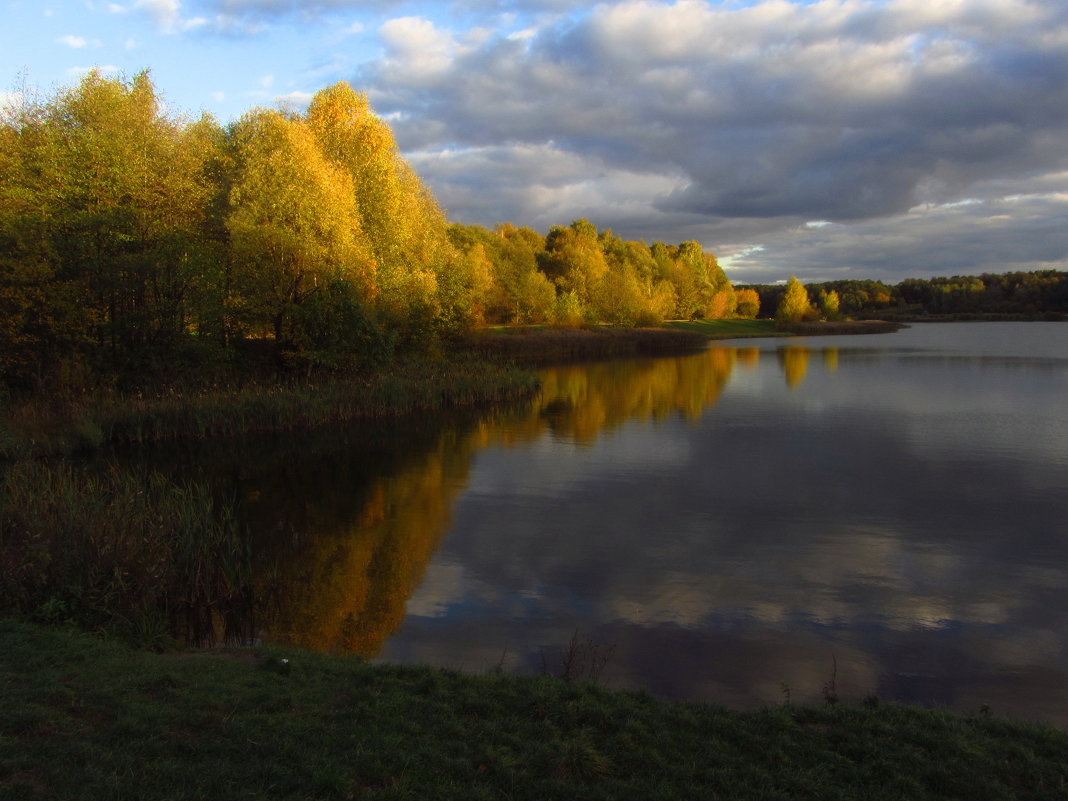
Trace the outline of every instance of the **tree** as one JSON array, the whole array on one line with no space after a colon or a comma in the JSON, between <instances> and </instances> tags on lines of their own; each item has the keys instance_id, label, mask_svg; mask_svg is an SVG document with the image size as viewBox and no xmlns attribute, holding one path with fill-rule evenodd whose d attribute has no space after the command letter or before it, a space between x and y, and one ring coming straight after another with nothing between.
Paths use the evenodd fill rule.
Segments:
<instances>
[{"instance_id":1,"label":"tree","mask_svg":"<svg viewBox=\"0 0 1068 801\"><path fill-rule=\"evenodd\" d=\"M351 178L324 158L310 132L301 121L286 118L278 112L261 110L245 115L234 132L236 175L230 198L231 209L227 221L235 266L235 287L243 316L254 329L268 329L284 346L296 343L295 333L287 329L295 307L336 279L351 282L364 300L373 298L376 290L374 265L353 198Z\"/></svg>"},{"instance_id":2,"label":"tree","mask_svg":"<svg viewBox=\"0 0 1068 801\"><path fill-rule=\"evenodd\" d=\"M306 121L326 157L350 176L352 196L377 267L378 305L401 327L413 333L406 339L418 338L433 319L446 330L464 326L474 315L470 307L472 286L462 278L463 265L448 238L446 216L408 163L401 157L388 124L375 116L365 95L355 91L346 83L340 82L317 93L308 108Z\"/></svg>"},{"instance_id":3,"label":"tree","mask_svg":"<svg viewBox=\"0 0 1068 801\"><path fill-rule=\"evenodd\" d=\"M791 276L788 282L785 294L776 311L776 321L778 325L788 324L797 322L812 314L812 310L807 290L795 276Z\"/></svg>"},{"instance_id":4,"label":"tree","mask_svg":"<svg viewBox=\"0 0 1068 801\"><path fill-rule=\"evenodd\" d=\"M43 103L28 104L4 125L4 194L0 225L10 235L2 250L9 260L7 299L25 290L35 296L31 315L20 314L14 323L24 344L34 341L39 375L57 365L60 351L91 357L94 366L130 376L166 368L205 308L205 298L212 295L204 279L209 264L218 260L218 241L207 232L209 200L217 190L207 165L217 156L221 131L209 117L194 124L166 116L147 71L129 81L106 78L94 70L74 87Z\"/></svg>"},{"instance_id":5,"label":"tree","mask_svg":"<svg viewBox=\"0 0 1068 801\"><path fill-rule=\"evenodd\" d=\"M756 290L749 288L735 289L737 303L736 312L739 317L751 319L758 315L760 307L760 296Z\"/></svg>"},{"instance_id":6,"label":"tree","mask_svg":"<svg viewBox=\"0 0 1068 801\"><path fill-rule=\"evenodd\" d=\"M558 318L574 325L578 319L590 319L599 316L597 301L608 266L594 227L587 219L577 219L568 228L558 227L552 228L546 238L546 257L543 261L545 271L555 280L562 297L568 296L558 310Z\"/></svg>"},{"instance_id":7,"label":"tree","mask_svg":"<svg viewBox=\"0 0 1068 801\"><path fill-rule=\"evenodd\" d=\"M820 312L824 319L829 320L836 320L839 316L840 299L837 291L833 290L828 291L821 289L819 295Z\"/></svg>"}]
</instances>

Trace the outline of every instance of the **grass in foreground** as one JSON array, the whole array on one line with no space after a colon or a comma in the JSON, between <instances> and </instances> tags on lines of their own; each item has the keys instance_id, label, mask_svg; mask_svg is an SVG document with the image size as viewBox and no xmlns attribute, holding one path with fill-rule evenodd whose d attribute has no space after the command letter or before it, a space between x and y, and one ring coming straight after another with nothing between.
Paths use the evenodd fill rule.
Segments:
<instances>
[{"instance_id":1,"label":"grass in foreground","mask_svg":"<svg viewBox=\"0 0 1068 801\"><path fill-rule=\"evenodd\" d=\"M157 655L134 651L86 635L0 619L0 799L99 799L715 799L1062 799L1068 796L1068 735L1048 728L892 706L816 709L781 707L746 714L708 705L661 702L642 694L617 693L546 677L470 676L433 669L367 665L351 658L273 651Z\"/></svg>"}]
</instances>

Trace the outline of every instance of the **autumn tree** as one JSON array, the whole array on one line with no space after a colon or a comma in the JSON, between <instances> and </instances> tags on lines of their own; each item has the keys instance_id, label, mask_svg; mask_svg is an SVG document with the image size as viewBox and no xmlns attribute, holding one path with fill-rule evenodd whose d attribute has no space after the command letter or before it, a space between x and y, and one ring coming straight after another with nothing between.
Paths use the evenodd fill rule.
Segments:
<instances>
[{"instance_id":1,"label":"autumn tree","mask_svg":"<svg viewBox=\"0 0 1068 801\"><path fill-rule=\"evenodd\" d=\"M295 344L300 334L292 328L296 308L336 279L350 282L366 300L374 297L377 288L374 265L355 202L351 177L324 158L308 128L299 120L289 119L278 112L261 110L245 115L234 132L235 174L227 223L235 266L236 309L252 331L270 331L281 345Z\"/></svg>"},{"instance_id":2,"label":"autumn tree","mask_svg":"<svg viewBox=\"0 0 1068 801\"><path fill-rule=\"evenodd\" d=\"M739 317L751 319L758 315L760 307L760 296L756 290L749 288L735 289L737 305L736 306L736 312Z\"/></svg>"},{"instance_id":3,"label":"autumn tree","mask_svg":"<svg viewBox=\"0 0 1068 801\"><path fill-rule=\"evenodd\" d=\"M407 329L410 340L430 333L421 329L435 319L446 330L461 328L469 322L473 278L448 239L446 216L408 163L401 157L389 126L372 112L367 97L342 81L315 94L306 115L308 125L326 158L350 176L352 198L377 268L378 306L399 325Z\"/></svg>"},{"instance_id":4,"label":"autumn tree","mask_svg":"<svg viewBox=\"0 0 1068 801\"><path fill-rule=\"evenodd\" d=\"M520 227L507 223L496 227L494 232L499 255L495 277L508 296L511 319L519 323L542 322L551 320L556 296L555 286L538 267L538 254L544 252L545 238L529 227Z\"/></svg>"},{"instance_id":5,"label":"autumn tree","mask_svg":"<svg viewBox=\"0 0 1068 801\"><path fill-rule=\"evenodd\" d=\"M92 317L83 299L84 292L78 281L65 275L52 242L56 228L58 166L45 124L43 108L28 103L11 113L0 129L0 379L9 387L40 388L61 361L82 354L91 343Z\"/></svg>"},{"instance_id":6,"label":"autumn tree","mask_svg":"<svg viewBox=\"0 0 1068 801\"><path fill-rule=\"evenodd\" d=\"M840 315L839 309L840 305L840 299L838 293L833 289L829 291L821 289L819 293L819 302L820 314L826 320L837 320Z\"/></svg>"},{"instance_id":7,"label":"autumn tree","mask_svg":"<svg viewBox=\"0 0 1068 801\"><path fill-rule=\"evenodd\" d=\"M807 290L795 276L791 276L787 284L786 290L776 312L776 321L778 325L783 325L797 322L812 314L812 310Z\"/></svg>"},{"instance_id":8,"label":"autumn tree","mask_svg":"<svg viewBox=\"0 0 1068 801\"><path fill-rule=\"evenodd\" d=\"M33 310L22 309L23 336L36 341L39 364L56 359L46 352L81 342L90 346L95 366L131 375L165 369L171 356L187 339L187 332L207 304L203 277L219 257L219 242L208 234L206 219L215 181L207 168L220 142L219 129L209 118L192 125L166 114L146 71L129 80L106 78L94 70L72 89L65 90L47 102L28 106L5 125L5 199L0 227L15 235L3 248L11 270L5 274L34 295ZM74 309L68 300L72 294L78 297Z\"/></svg>"}]
</instances>

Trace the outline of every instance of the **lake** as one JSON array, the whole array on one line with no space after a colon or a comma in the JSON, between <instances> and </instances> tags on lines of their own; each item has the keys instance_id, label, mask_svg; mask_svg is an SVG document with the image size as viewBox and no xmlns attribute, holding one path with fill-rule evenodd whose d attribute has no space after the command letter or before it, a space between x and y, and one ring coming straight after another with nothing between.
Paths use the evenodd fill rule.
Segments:
<instances>
[{"instance_id":1,"label":"lake","mask_svg":"<svg viewBox=\"0 0 1068 801\"><path fill-rule=\"evenodd\" d=\"M203 469L236 495L257 549L257 615L231 625L250 639L472 671L567 672L615 687L749 708L781 702L821 703L828 693L853 703L867 696L1068 725L1068 325L1053 323L923 324L885 335L724 341L692 356L606 362L542 370L542 393L534 402L464 417L381 424L229 447Z\"/></svg>"}]
</instances>

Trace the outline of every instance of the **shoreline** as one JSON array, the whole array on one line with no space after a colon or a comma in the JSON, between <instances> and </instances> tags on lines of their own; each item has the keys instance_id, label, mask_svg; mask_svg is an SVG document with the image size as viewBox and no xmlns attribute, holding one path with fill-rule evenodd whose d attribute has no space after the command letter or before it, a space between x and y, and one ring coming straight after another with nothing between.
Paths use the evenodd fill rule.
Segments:
<instances>
[{"instance_id":1,"label":"shoreline","mask_svg":"<svg viewBox=\"0 0 1068 801\"><path fill-rule=\"evenodd\" d=\"M890 333L909 327L905 323L885 320L856 320L854 321L829 321L808 323L804 322L793 323L783 327L782 332L798 336L864 335Z\"/></svg>"},{"instance_id":2,"label":"shoreline","mask_svg":"<svg viewBox=\"0 0 1068 801\"><path fill-rule=\"evenodd\" d=\"M417 413L510 402L531 397L540 385L533 372L506 363L478 360L461 354L444 359L402 363L365 374L325 377L318 380L263 382L243 387L129 396L106 392L63 403L41 398L8 405L0 425L0 461L90 453L115 446L145 446L185 440L190 441L264 433L312 429L363 419L394 418Z\"/></svg>"}]
</instances>

